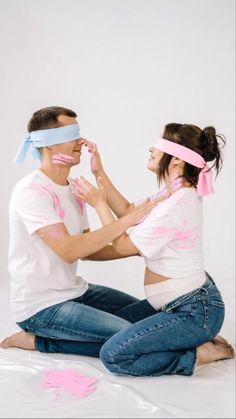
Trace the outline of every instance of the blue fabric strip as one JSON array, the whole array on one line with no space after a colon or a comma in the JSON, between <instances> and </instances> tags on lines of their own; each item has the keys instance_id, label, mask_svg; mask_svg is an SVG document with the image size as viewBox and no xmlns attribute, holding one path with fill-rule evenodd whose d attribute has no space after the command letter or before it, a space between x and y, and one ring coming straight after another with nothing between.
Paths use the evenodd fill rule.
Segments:
<instances>
[{"instance_id":1,"label":"blue fabric strip","mask_svg":"<svg viewBox=\"0 0 236 419\"><path fill-rule=\"evenodd\" d=\"M13 161L16 163L22 163L25 158L30 146L32 147L32 154L34 158L41 160L41 155L38 148L43 147L59 144L65 143L74 140L80 139L80 128L78 124L73 124L55 128L45 129L41 130L33 131L27 136L26 136L17 153Z\"/></svg>"}]
</instances>

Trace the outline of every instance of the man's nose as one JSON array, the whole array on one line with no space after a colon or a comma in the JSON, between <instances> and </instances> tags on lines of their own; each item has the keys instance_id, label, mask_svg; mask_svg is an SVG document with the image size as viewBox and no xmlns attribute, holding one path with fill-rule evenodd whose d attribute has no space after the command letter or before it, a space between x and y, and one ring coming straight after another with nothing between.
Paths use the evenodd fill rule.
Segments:
<instances>
[{"instance_id":1,"label":"man's nose","mask_svg":"<svg viewBox=\"0 0 236 419\"><path fill-rule=\"evenodd\" d=\"M83 146L85 142L83 138L78 138L80 139L76 140L77 144L81 146L82 147Z\"/></svg>"}]
</instances>

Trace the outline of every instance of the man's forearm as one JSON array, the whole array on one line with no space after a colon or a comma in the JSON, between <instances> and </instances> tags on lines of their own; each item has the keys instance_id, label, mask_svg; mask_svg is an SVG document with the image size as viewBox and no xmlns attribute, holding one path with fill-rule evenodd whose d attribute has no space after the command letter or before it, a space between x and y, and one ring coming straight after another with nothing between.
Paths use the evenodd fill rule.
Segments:
<instances>
[{"instance_id":1,"label":"man's forearm","mask_svg":"<svg viewBox=\"0 0 236 419\"><path fill-rule=\"evenodd\" d=\"M68 236L64 238L65 242L64 241L63 257L67 262L71 263L79 259L83 259L97 252L103 248L109 243L124 232L130 225L130 223L126 217L122 217L121 219L117 220L106 226L102 228L92 232L85 233L80 236Z\"/></svg>"}]
</instances>

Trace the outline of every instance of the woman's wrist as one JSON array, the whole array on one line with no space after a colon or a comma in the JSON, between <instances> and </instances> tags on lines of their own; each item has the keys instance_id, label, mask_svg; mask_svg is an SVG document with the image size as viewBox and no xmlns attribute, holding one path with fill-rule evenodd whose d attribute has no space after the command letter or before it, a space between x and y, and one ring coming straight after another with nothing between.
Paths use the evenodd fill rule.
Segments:
<instances>
[{"instance_id":1,"label":"woman's wrist","mask_svg":"<svg viewBox=\"0 0 236 419\"><path fill-rule=\"evenodd\" d=\"M97 171L95 172L97 173L94 173L95 178L97 179L99 177L104 177L102 176L106 175L104 169L103 168Z\"/></svg>"},{"instance_id":2,"label":"woman's wrist","mask_svg":"<svg viewBox=\"0 0 236 419\"><path fill-rule=\"evenodd\" d=\"M105 198L101 198L101 200L100 198L94 206L95 210L98 212L103 210L107 208L108 206L107 202Z\"/></svg>"}]
</instances>

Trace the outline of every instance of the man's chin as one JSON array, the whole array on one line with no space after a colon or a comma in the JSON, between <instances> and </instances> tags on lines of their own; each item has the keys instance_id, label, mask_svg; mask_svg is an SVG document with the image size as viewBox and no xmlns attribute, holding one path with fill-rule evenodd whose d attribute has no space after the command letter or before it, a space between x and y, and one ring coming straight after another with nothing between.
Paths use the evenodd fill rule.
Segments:
<instances>
[{"instance_id":1,"label":"man's chin","mask_svg":"<svg viewBox=\"0 0 236 419\"><path fill-rule=\"evenodd\" d=\"M70 163L71 168L72 167L77 165L80 164L80 158L76 158L75 160L74 158L74 161Z\"/></svg>"}]
</instances>

